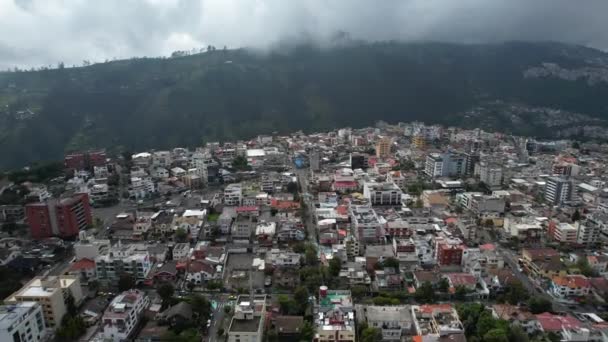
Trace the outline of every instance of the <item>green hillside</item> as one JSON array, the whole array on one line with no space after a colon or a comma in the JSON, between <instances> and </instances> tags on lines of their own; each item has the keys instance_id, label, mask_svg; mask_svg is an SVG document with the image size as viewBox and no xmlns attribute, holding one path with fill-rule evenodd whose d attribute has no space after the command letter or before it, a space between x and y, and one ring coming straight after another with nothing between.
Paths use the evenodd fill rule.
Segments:
<instances>
[{"instance_id":1,"label":"green hillside","mask_svg":"<svg viewBox=\"0 0 608 342\"><path fill-rule=\"evenodd\" d=\"M395 43L391 42L355 45L322 50L307 47L261 55L242 50L218 50L195 55L164 59L156 58L136 59L97 64L86 67L24 72L0 73L0 168L20 166L36 161L60 158L64 152L77 149L103 147L111 150L156 148L200 145L202 141L247 138L260 133L321 130L344 126L360 127L381 119L390 122L417 120L458 125L462 117L458 115L486 101L498 100L535 106L558 108L584 114L595 118L608 119L608 82L591 83L584 79L568 80L555 77L524 78L524 71L545 62L557 63L564 68L606 68L608 56L596 50L552 43L511 43L495 45L460 45L433 43Z\"/></svg>"}]
</instances>

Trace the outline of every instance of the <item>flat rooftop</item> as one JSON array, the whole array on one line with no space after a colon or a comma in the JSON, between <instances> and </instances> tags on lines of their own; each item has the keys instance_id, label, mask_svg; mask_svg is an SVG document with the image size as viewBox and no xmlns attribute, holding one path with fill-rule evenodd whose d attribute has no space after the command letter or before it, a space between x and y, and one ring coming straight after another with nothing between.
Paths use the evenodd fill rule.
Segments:
<instances>
[{"instance_id":1,"label":"flat rooftop","mask_svg":"<svg viewBox=\"0 0 608 342\"><path fill-rule=\"evenodd\" d=\"M256 316L251 319L237 319L233 318L231 323L229 333L247 332L254 332L258 331L261 319L261 316Z\"/></svg>"}]
</instances>

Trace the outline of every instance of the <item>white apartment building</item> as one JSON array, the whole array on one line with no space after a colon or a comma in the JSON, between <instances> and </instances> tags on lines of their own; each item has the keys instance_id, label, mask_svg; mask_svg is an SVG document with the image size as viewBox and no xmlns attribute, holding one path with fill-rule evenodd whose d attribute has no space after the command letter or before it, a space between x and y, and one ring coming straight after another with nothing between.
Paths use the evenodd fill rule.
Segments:
<instances>
[{"instance_id":1,"label":"white apartment building","mask_svg":"<svg viewBox=\"0 0 608 342\"><path fill-rule=\"evenodd\" d=\"M242 186L239 182L235 184L230 184L225 187L224 192L224 204L228 206L237 206L241 205L242 199Z\"/></svg>"},{"instance_id":2,"label":"white apartment building","mask_svg":"<svg viewBox=\"0 0 608 342\"><path fill-rule=\"evenodd\" d=\"M487 163L481 163L479 169L480 181L484 183L492 189L500 188L502 184L503 174L502 168L497 166L493 166Z\"/></svg>"},{"instance_id":3,"label":"white apartment building","mask_svg":"<svg viewBox=\"0 0 608 342\"><path fill-rule=\"evenodd\" d=\"M188 243L178 243L174 245L173 250L173 260L184 260L188 258L190 254L190 244Z\"/></svg>"},{"instance_id":4,"label":"white apartment building","mask_svg":"<svg viewBox=\"0 0 608 342\"><path fill-rule=\"evenodd\" d=\"M144 281L147 277L152 267L152 263L147 250L138 250L135 245L121 246L120 244L110 249L108 253L99 256L95 258L96 272L99 280L112 282L117 281L123 273L131 274L137 281Z\"/></svg>"},{"instance_id":5,"label":"white apartment building","mask_svg":"<svg viewBox=\"0 0 608 342\"><path fill-rule=\"evenodd\" d=\"M553 277L551 282L550 289L551 292L555 297L563 299L575 297L583 297L588 295L590 291L591 287L590 283L588 278L582 275L568 275L564 276L557 276Z\"/></svg>"},{"instance_id":6,"label":"white apartment building","mask_svg":"<svg viewBox=\"0 0 608 342\"><path fill-rule=\"evenodd\" d=\"M110 240L104 239L96 239L93 237L88 237L85 231L81 231L79 234L79 240L73 245L75 253L76 261L85 258L90 259L94 259L100 255L104 254L108 252L111 246Z\"/></svg>"},{"instance_id":7,"label":"white apartment building","mask_svg":"<svg viewBox=\"0 0 608 342\"><path fill-rule=\"evenodd\" d=\"M441 154L439 153L431 153L426 157L425 168L425 174L429 177L433 178L438 177L447 177L464 175L466 171L466 157L462 155L449 152Z\"/></svg>"},{"instance_id":8,"label":"white apartment building","mask_svg":"<svg viewBox=\"0 0 608 342\"><path fill-rule=\"evenodd\" d=\"M0 341L13 342L38 342L46 340L48 331L45 325L42 312L42 306L36 302L19 302L21 303L0 306Z\"/></svg>"},{"instance_id":9,"label":"white apartment building","mask_svg":"<svg viewBox=\"0 0 608 342\"><path fill-rule=\"evenodd\" d=\"M580 223L577 238L577 243L583 245L591 245L600 242L602 231L606 231L607 227L606 222L603 221L602 215L592 214L587 216L587 217L584 221Z\"/></svg>"},{"instance_id":10,"label":"white apartment building","mask_svg":"<svg viewBox=\"0 0 608 342\"><path fill-rule=\"evenodd\" d=\"M565 222L561 222L556 224L553 236L554 240L555 240L561 243L572 244L577 242L578 228L577 226Z\"/></svg>"},{"instance_id":11,"label":"white apartment building","mask_svg":"<svg viewBox=\"0 0 608 342\"><path fill-rule=\"evenodd\" d=\"M132 289L124 292L114 298L106 310L101 320L103 328L103 335L105 339L116 342L128 341L132 334L143 316L144 310L149 306L150 302L144 292Z\"/></svg>"},{"instance_id":12,"label":"white apartment building","mask_svg":"<svg viewBox=\"0 0 608 342\"><path fill-rule=\"evenodd\" d=\"M399 187L395 183L389 182L375 183L377 182L365 182L363 188L363 195L369 202L373 206L394 206L401 205L401 202L403 193Z\"/></svg>"},{"instance_id":13,"label":"white apartment building","mask_svg":"<svg viewBox=\"0 0 608 342\"><path fill-rule=\"evenodd\" d=\"M365 206L352 206L349 208L352 225L357 239L361 242L377 242L384 236L383 227L375 211L371 207Z\"/></svg>"},{"instance_id":14,"label":"white apartment building","mask_svg":"<svg viewBox=\"0 0 608 342\"><path fill-rule=\"evenodd\" d=\"M411 312L411 307L408 305L384 306L364 305L357 304L355 308L357 320L360 324L365 322L369 327L381 329L382 333L382 341L402 341L402 337L407 335L412 331L413 320Z\"/></svg>"},{"instance_id":15,"label":"white apartment building","mask_svg":"<svg viewBox=\"0 0 608 342\"><path fill-rule=\"evenodd\" d=\"M128 189L129 196L136 199L141 199L151 194L155 191L155 185L151 178L147 177L131 177L131 183Z\"/></svg>"},{"instance_id":16,"label":"white apartment building","mask_svg":"<svg viewBox=\"0 0 608 342\"><path fill-rule=\"evenodd\" d=\"M165 168L165 169L170 167L173 161L172 155L170 151L157 151L152 153L152 166L155 168Z\"/></svg>"},{"instance_id":17,"label":"white apartment building","mask_svg":"<svg viewBox=\"0 0 608 342\"><path fill-rule=\"evenodd\" d=\"M253 299L248 295L242 295L237 298L234 314L228 329L228 342L261 342L263 338L266 314L266 295L253 296Z\"/></svg>"}]
</instances>

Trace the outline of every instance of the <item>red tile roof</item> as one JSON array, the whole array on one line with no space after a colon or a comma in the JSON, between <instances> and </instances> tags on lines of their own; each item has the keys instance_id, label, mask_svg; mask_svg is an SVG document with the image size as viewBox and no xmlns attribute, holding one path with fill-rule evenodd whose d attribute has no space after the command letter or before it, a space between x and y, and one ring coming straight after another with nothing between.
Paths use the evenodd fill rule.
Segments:
<instances>
[{"instance_id":1,"label":"red tile roof","mask_svg":"<svg viewBox=\"0 0 608 342\"><path fill-rule=\"evenodd\" d=\"M557 332L561 331L563 327L568 328L577 328L581 326L581 322L575 318L569 315L564 316L556 315L549 313L543 313L536 315L536 317L542 328L546 332L552 331Z\"/></svg>"},{"instance_id":2,"label":"red tile roof","mask_svg":"<svg viewBox=\"0 0 608 342\"><path fill-rule=\"evenodd\" d=\"M74 271L87 269L91 269L95 268L95 264L94 260L86 258L84 258L80 260L71 265L70 270Z\"/></svg>"},{"instance_id":3,"label":"red tile roof","mask_svg":"<svg viewBox=\"0 0 608 342\"><path fill-rule=\"evenodd\" d=\"M556 276L552 278L553 283L559 286L567 287L572 288L586 288L590 287L590 283L588 278L584 276L580 275L568 275L566 276Z\"/></svg>"}]
</instances>

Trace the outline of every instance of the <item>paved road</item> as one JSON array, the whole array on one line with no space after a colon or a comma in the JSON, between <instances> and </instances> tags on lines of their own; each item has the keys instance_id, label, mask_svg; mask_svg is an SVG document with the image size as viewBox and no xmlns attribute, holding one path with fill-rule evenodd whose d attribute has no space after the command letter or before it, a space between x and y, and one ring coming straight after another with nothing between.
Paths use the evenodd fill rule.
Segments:
<instances>
[{"instance_id":1,"label":"paved road","mask_svg":"<svg viewBox=\"0 0 608 342\"><path fill-rule=\"evenodd\" d=\"M224 336L218 339L217 332L222 327L222 323L225 317L224 307L233 303L229 302L227 294L208 295L209 302L216 302L216 307L212 310L213 316L211 320L211 324L208 330L207 337L207 341L211 342L220 341L224 341ZM228 330L230 322L228 320L223 327L224 331Z\"/></svg>"},{"instance_id":2,"label":"paved road","mask_svg":"<svg viewBox=\"0 0 608 342\"><path fill-rule=\"evenodd\" d=\"M314 223L314 212L315 208L314 203L310 194L309 175L308 169L295 169L294 171L298 179L301 189L302 195L304 200L304 204L307 208L306 213L304 217L304 224L307 230L308 234L308 238L314 243L318 243L318 238L316 226Z\"/></svg>"},{"instance_id":3,"label":"paved road","mask_svg":"<svg viewBox=\"0 0 608 342\"><path fill-rule=\"evenodd\" d=\"M517 263L518 257L513 251L499 247L498 251L505 261L509 266L514 274L518 279L526 288L529 292L531 296L537 297L541 297L546 299L552 301L554 311L571 311L568 307L556 301L550 296L546 292L539 290L529 277L521 272Z\"/></svg>"}]
</instances>

